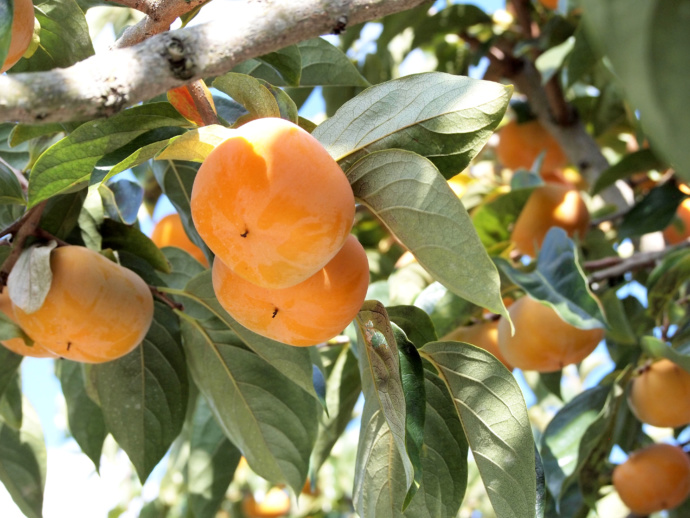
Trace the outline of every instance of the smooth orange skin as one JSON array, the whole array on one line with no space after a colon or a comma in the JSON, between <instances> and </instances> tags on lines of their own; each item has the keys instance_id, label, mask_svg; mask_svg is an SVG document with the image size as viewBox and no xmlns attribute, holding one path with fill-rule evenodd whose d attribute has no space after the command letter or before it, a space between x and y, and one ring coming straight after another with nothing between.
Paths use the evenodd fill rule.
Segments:
<instances>
[{"instance_id":1,"label":"smooth orange skin","mask_svg":"<svg viewBox=\"0 0 690 518\"><path fill-rule=\"evenodd\" d=\"M31 0L14 0L14 9L11 33L11 39L10 44L6 58L0 67L0 73L4 72L12 67L23 56L30 44L32 39L34 28L34 7Z\"/></svg>"},{"instance_id":2,"label":"smooth orange skin","mask_svg":"<svg viewBox=\"0 0 690 518\"><path fill-rule=\"evenodd\" d=\"M43 358L54 358L58 356L56 355L38 343L34 342L32 346L27 345L22 338L14 338L0 342L5 347L15 353L24 356ZM13 322L17 323L7 288L5 288L0 295L0 311L10 318Z\"/></svg>"},{"instance_id":3,"label":"smooth orange skin","mask_svg":"<svg viewBox=\"0 0 690 518\"><path fill-rule=\"evenodd\" d=\"M645 516L657 511L674 508L681 504L690 494L690 460L685 452L679 447L661 443L652 445L632 453L626 462L617 466L613 473L613 484L624 504L635 514Z\"/></svg>"},{"instance_id":4,"label":"smooth orange skin","mask_svg":"<svg viewBox=\"0 0 690 518\"><path fill-rule=\"evenodd\" d=\"M198 232L212 251L241 277L260 286L277 289L293 286L315 274L340 250L353 224L355 205L352 190L342 170L316 139L296 125L281 119L265 118L252 121L239 128L236 135L215 148L201 166L195 180L191 197L192 216Z\"/></svg>"},{"instance_id":5,"label":"smooth orange skin","mask_svg":"<svg viewBox=\"0 0 690 518\"><path fill-rule=\"evenodd\" d=\"M628 396L629 407L640 421L654 426L675 428L690 423L690 374L679 366L667 359L663 359L654 363L638 377L631 381Z\"/></svg>"},{"instance_id":6,"label":"smooth orange skin","mask_svg":"<svg viewBox=\"0 0 690 518\"><path fill-rule=\"evenodd\" d=\"M521 252L532 257L536 256L536 248L540 247L549 229L553 226L562 227L571 238L577 235L581 237L585 235L589 227L590 217L587 207L577 190L570 186L548 183L535 189L530 196L514 225L511 235L511 240Z\"/></svg>"},{"instance_id":7,"label":"smooth orange skin","mask_svg":"<svg viewBox=\"0 0 690 518\"><path fill-rule=\"evenodd\" d=\"M505 360L517 368L542 372L552 372L560 370L567 365L580 362L592 352L604 336L603 329L583 330L572 326L563 320L552 308L525 295L510 306L509 313L515 327L515 335L511 336L510 325L506 319L500 317L498 327L498 346Z\"/></svg>"},{"instance_id":8,"label":"smooth orange skin","mask_svg":"<svg viewBox=\"0 0 690 518\"><path fill-rule=\"evenodd\" d=\"M13 304L15 315L19 324L32 338L57 355L66 359L89 363L101 363L124 356L141 343L152 322L153 314L153 298L147 284L133 272L84 247L64 246L52 251L50 261L53 278L50 289L42 307L29 315Z\"/></svg>"},{"instance_id":9,"label":"smooth orange skin","mask_svg":"<svg viewBox=\"0 0 690 518\"><path fill-rule=\"evenodd\" d=\"M252 495L247 495L243 501L242 505L244 514L248 518L279 518L288 514L291 507L290 499L287 493L278 487L274 487L268 491L262 501L257 502Z\"/></svg>"},{"instance_id":10,"label":"smooth orange skin","mask_svg":"<svg viewBox=\"0 0 690 518\"><path fill-rule=\"evenodd\" d=\"M185 84L183 86L173 89L167 92L167 96L168 100L179 113L189 121L199 126L204 126L205 124L201 115L198 110L190 92ZM202 82L201 84L206 98L215 113L216 110L212 95L207 86Z\"/></svg>"},{"instance_id":11,"label":"smooth orange skin","mask_svg":"<svg viewBox=\"0 0 690 518\"><path fill-rule=\"evenodd\" d=\"M500 350L498 344L498 320L485 322L469 326L460 326L441 339L444 340L454 340L471 344L481 348L489 352L505 365L508 370L512 370L513 366L505 359Z\"/></svg>"},{"instance_id":12,"label":"smooth orange skin","mask_svg":"<svg viewBox=\"0 0 690 518\"><path fill-rule=\"evenodd\" d=\"M214 261L212 272L213 287L219 302L229 314L245 327L266 337L294 346L309 346L324 342L339 334L356 316L365 298L369 280L368 262L365 251L354 236L349 236L341 250L325 267L303 282L291 287L277 290L257 286L239 277L217 257Z\"/></svg>"},{"instance_id":13,"label":"smooth orange skin","mask_svg":"<svg viewBox=\"0 0 690 518\"><path fill-rule=\"evenodd\" d=\"M542 5L550 9L555 10L558 6L558 0L539 0Z\"/></svg>"},{"instance_id":14,"label":"smooth orange skin","mask_svg":"<svg viewBox=\"0 0 690 518\"><path fill-rule=\"evenodd\" d=\"M667 228L663 230L663 235L667 243L671 245L677 244L687 239L690 235L690 199L685 199L679 206L676 213L676 217L680 220L680 225L677 221L671 223ZM682 226L682 229L676 227L676 225Z\"/></svg>"},{"instance_id":15,"label":"smooth orange skin","mask_svg":"<svg viewBox=\"0 0 690 518\"><path fill-rule=\"evenodd\" d=\"M151 236L152 241L160 248L171 246L179 248L187 252L203 265L208 267L208 262L202 250L190 240L185 231L179 214L173 213L162 218L155 226Z\"/></svg>"},{"instance_id":16,"label":"smooth orange skin","mask_svg":"<svg viewBox=\"0 0 690 518\"><path fill-rule=\"evenodd\" d=\"M536 120L532 120L519 124L514 119L498 131L499 142L496 148L496 154L500 163L507 168L515 170L521 168L529 170L541 152L546 151L541 170L547 173L557 168L562 168L566 166L568 161L560 146L547 130Z\"/></svg>"}]
</instances>

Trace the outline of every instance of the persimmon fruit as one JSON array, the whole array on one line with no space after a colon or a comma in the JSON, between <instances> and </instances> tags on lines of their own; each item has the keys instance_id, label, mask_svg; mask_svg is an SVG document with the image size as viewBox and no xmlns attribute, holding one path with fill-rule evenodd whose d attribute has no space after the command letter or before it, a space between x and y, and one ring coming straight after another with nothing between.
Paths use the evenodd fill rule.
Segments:
<instances>
[{"instance_id":1,"label":"persimmon fruit","mask_svg":"<svg viewBox=\"0 0 690 518\"><path fill-rule=\"evenodd\" d=\"M495 149L498 160L505 167L515 170L520 168L529 170L541 152L546 151L542 164L541 170L546 173L558 168L564 168L568 162L567 158L560 146L547 130L536 119L520 123L515 120L509 122L498 131L499 141Z\"/></svg>"},{"instance_id":2,"label":"persimmon fruit","mask_svg":"<svg viewBox=\"0 0 690 518\"><path fill-rule=\"evenodd\" d=\"M160 248L170 246L179 248L187 252L205 266L208 266L208 262L202 250L191 241L187 235L180 217L178 213L173 213L164 217L156 223L151 236L152 241Z\"/></svg>"},{"instance_id":3,"label":"persimmon fruit","mask_svg":"<svg viewBox=\"0 0 690 518\"><path fill-rule=\"evenodd\" d=\"M350 236L335 257L317 273L297 285L281 289L263 288L243 279L217 257L214 261L212 272L213 287L218 300L227 312L243 326L266 337L294 346L310 346L326 341L340 333L355 317L361 307L367 292L369 277L368 261L364 249L354 236Z\"/></svg>"},{"instance_id":4,"label":"persimmon fruit","mask_svg":"<svg viewBox=\"0 0 690 518\"><path fill-rule=\"evenodd\" d=\"M205 159L196 176L191 196L191 210L196 229L212 251L239 276L254 284L273 289L291 287L312 276L329 262L343 245L353 224L355 207L353 192L340 167L317 140L298 126L284 119L264 118L249 122L238 129L236 135L219 144Z\"/></svg>"},{"instance_id":5,"label":"persimmon fruit","mask_svg":"<svg viewBox=\"0 0 690 518\"><path fill-rule=\"evenodd\" d=\"M590 220L590 215L587 207L579 192L575 189L569 186L552 183L548 183L536 188L529 197L514 225L511 235L511 240L521 252L533 257L536 255L536 250L542 243L549 229L554 225L563 228L570 237L578 236L583 237L587 232Z\"/></svg>"},{"instance_id":6,"label":"persimmon fruit","mask_svg":"<svg viewBox=\"0 0 690 518\"><path fill-rule=\"evenodd\" d=\"M661 442L633 452L626 461L615 468L613 474L613 485L624 504L635 514L645 516L658 511L675 508L683 502L690 494L690 460L685 452L679 447Z\"/></svg>"},{"instance_id":7,"label":"persimmon fruit","mask_svg":"<svg viewBox=\"0 0 690 518\"><path fill-rule=\"evenodd\" d=\"M550 307L528 296L524 296L513 303L508 310L515 327L515 334L511 336L510 325L506 319L500 317L498 327L498 343L500 351L507 362L517 368L545 372L557 371L570 364L580 362L593 351L604 336L604 331L600 329L585 330L574 327L565 321Z\"/></svg>"},{"instance_id":8,"label":"persimmon fruit","mask_svg":"<svg viewBox=\"0 0 690 518\"><path fill-rule=\"evenodd\" d=\"M462 326L458 327L442 338L442 340L454 340L471 344L481 348L491 353L510 370L514 368L507 361L501 352L498 345L498 320L494 320L480 323L468 326Z\"/></svg>"},{"instance_id":9,"label":"persimmon fruit","mask_svg":"<svg viewBox=\"0 0 690 518\"><path fill-rule=\"evenodd\" d=\"M631 380L628 393L628 400L630 408L638 419L643 422L654 426L675 428L690 423L690 373L668 359L662 359L648 366L638 377Z\"/></svg>"},{"instance_id":10,"label":"persimmon fruit","mask_svg":"<svg viewBox=\"0 0 690 518\"><path fill-rule=\"evenodd\" d=\"M262 500L258 501L250 494L243 499L242 508L244 513L247 518L278 518L286 515L289 513L291 506L290 498L286 491L278 487L274 487L267 492Z\"/></svg>"},{"instance_id":11,"label":"persimmon fruit","mask_svg":"<svg viewBox=\"0 0 690 518\"><path fill-rule=\"evenodd\" d=\"M11 30L11 38L8 51L4 61L0 67L0 73L4 72L12 67L23 55L27 50L31 42L34 30L34 7L31 0L14 0L14 9Z\"/></svg>"},{"instance_id":12,"label":"persimmon fruit","mask_svg":"<svg viewBox=\"0 0 690 518\"><path fill-rule=\"evenodd\" d=\"M30 337L58 356L71 360L89 363L101 363L121 357L133 350L144 338L152 322L153 314L153 297L147 285L136 273L113 262L94 251L78 246L63 246L52 251L50 258L52 281L43 305L37 311L27 313L13 303L13 308L17 321Z\"/></svg>"},{"instance_id":13,"label":"persimmon fruit","mask_svg":"<svg viewBox=\"0 0 690 518\"><path fill-rule=\"evenodd\" d=\"M690 237L690 198L689 198L682 201L678 208L673 222L663 230L663 236L668 244L673 245L680 243Z\"/></svg>"},{"instance_id":14,"label":"persimmon fruit","mask_svg":"<svg viewBox=\"0 0 690 518\"><path fill-rule=\"evenodd\" d=\"M24 356L43 358L54 358L58 356L56 355L35 341L32 345L27 345L22 338L14 338L0 342L5 347L15 353ZM18 324L16 320L7 287L0 294L0 310L14 322Z\"/></svg>"},{"instance_id":15,"label":"persimmon fruit","mask_svg":"<svg viewBox=\"0 0 690 518\"><path fill-rule=\"evenodd\" d=\"M557 9L559 0L539 0L542 5L547 8L553 10Z\"/></svg>"}]
</instances>

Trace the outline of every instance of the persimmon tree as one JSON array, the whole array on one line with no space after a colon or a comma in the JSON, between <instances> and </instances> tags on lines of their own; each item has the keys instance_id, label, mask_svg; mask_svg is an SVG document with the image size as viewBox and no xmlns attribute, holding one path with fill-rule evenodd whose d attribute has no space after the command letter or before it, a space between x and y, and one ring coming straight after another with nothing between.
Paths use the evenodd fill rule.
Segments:
<instances>
[{"instance_id":1,"label":"persimmon tree","mask_svg":"<svg viewBox=\"0 0 690 518\"><path fill-rule=\"evenodd\" d=\"M98 469L107 434L125 451L142 483L166 455L165 491L142 509L141 516L269 516L454 517L474 511L500 518L627 516L630 507L656 513L671 503L659 494L640 505L617 495L612 474L621 456L663 440L674 443L676 458L688 439L685 420L666 410L673 428L651 428L637 406L665 405L690 369L688 294L688 230L676 212L688 193L690 158L685 141L690 129L686 98L690 12L680 0L507 1L506 9L491 14L472 4L415 0L276 0L233 2L223 20L187 25L208 3L201 0L144 1L34 0L36 25L25 55L0 78L0 283L3 287L0 341L32 347L31 333L18 325L13 312L36 313L52 287L51 249L74 245L98 252L144 280L155 299L153 321L142 343L124 357L96 364L51 357L66 400L70 434ZM309 132L341 169L357 202L352 232L367 253L370 280L365 303L342 333L314 347L292 347L241 326L220 304L212 283L213 245L199 237L191 212L194 178L208 154L249 121L280 117ZM42 516L46 451L20 384L22 356L3 346L0 350L0 479L26 517ZM173 204L187 236L205 260L173 245L160 248L141 230L140 217L164 196ZM96 5L106 5L119 37L109 50L95 54L85 13ZM532 207L543 187L577 197L577 219L559 198L521 227L519 243L511 234L525 207ZM0 64L12 48L14 0L0 0ZM300 497L298 501L261 504L252 476ZM294 302L310 325L337 312L331 299L313 311L318 295ZM602 340L594 353L576 365L563 364L583 357L558 350L585 335ZM354 422L360 428L350 463L332 454ZM326 115L318 124L299 114L310 95L322 95ZM669 517L688 516L687 484L677 484ZM525 333L539 337L502 363L494 355L505 344L527 340ZM525 363L546 372L510 370L515 359L530 356L554 357L554 361ZM346 484L326 482L325 464L344 463ZM605 375L587 373L593 357L608 359ZM528 307L527 300L545 311L526 311L512 321L507 306ZM131 325L118 311L92 321ZM640 499L633 480L644 480L637 466L624 491ZM301 147L288 150L294 170L306 158ZM680 380L663 387L670 376L652 376L661 365ZM664 241L662 230L675 228L673 244ZM234 296L230 271L223 292ZM300 184L302 200L316 195ZM336 45L320 36L338 34ZM654 377L654 395L644 392Z\"/></svg>"}]
</instances>

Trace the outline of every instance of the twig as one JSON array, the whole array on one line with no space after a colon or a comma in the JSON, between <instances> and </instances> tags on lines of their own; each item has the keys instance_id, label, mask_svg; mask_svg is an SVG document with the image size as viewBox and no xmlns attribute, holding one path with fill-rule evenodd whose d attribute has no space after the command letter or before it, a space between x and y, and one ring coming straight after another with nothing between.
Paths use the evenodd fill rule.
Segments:
<instances>
[{"instance_id":1,"label":"twig","mask_svg":"<svg viewBox=\"0 0 690 518\"><path fill-rule=\"evenodd\" d=\"M198 80L185 86L190 94L197 110L201 116L204 125L220 124L220 120L206 96L203 84L203 80Z\"/></svg>"},{"instance_id":2,"label":"twig","mask_svg":"<svg viewBox=\"0 0 690 518\"><path fill-rule=\"evenodd\" d=\"M173 300L155 286L149 285L149 288L152 294L157 298L174 310L176 309L180 311L184 311L184 305Z\"/></svg>"},{"instance_id":3,"label":"twig","mask_svg":"<svg viewBox=\"0 0 690 518\"><path fill-rule=\"evenodd\" d=\"M0 268L0 287L5 287L9 274L19 258L23 250L26 240L31 236L35 235L42 213L47 202L44 201L35 206L26 213L24 217L16 223L20 223L13 244L13 248L10 254Z\"/></svg>"},{"instance_id":4,"label":"twig","mask_svg":"<svg viewBox=\"0 0 690 518\"><path fill-rule=\"evenodd\" d=\"M37 227L34 231L33 236L49 241L54 241L60 246L69 246L69 243L55 236L41 228Z\"/></svg>"}]
</instances>

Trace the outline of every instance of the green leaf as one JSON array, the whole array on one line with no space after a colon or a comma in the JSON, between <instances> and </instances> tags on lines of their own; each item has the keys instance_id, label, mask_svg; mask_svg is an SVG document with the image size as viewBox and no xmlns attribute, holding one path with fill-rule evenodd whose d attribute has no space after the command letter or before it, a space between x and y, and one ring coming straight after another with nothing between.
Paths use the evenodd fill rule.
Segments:
<instances>
[{"instance_id":1,"label":"green leaf","mask_svg":"<svg viewBox=\"0 0 690 518\"><path fill-rule=\"evenodd\" d=\"M117 360L95 365L93 369L102 410L108 430L126 453L134 465L142 483L165 454L173 441L181 431L185 416L189 389L185 358L182 350L178 319L169 307L156 302L153 322L142 344L129 354Z\"/></svg>"},{"instance_id":2,"label":"green leaf","mask_svg":"<svg viewBox=\"0 0 690 518\"><path fill-rule=\"evenodd\" d=\"M440 283L434 282L426 288L416 299L414 305L420 308L429 315L438 336L443 337L459 326L468 324L471 318L477 310L477 306L458 296L453 293Z\"/></svg>"},{"instance_id":3,"label":"green leaf","mask_svg":"<svg viewBox=\"0 0 690 518\"><path fill-rule=\"evenodd\" d=\"M183 341L191 373L197 385L208 401L225 434L241 450L253 471L275 484L286 483L299 493L307 477L310 456L316 437L319 404L316 398L304 397L304 390L279 370L245 346L240 339L216 318L200 321L185 317L182 321Z\"/></svg>"},{"instance_id":4,"label":"green leaf","mask_svg":"<svg viewBox=\"0 0 690 518\"><path fill-rule=\"evenodd\" d=\"M9 137L16 124L11 123L2 123L0 126L0 155L8 164L16 169L22 170L26 167L29 160L29 144L22 144L16 147L11 147L8 142Z\"/></svg>"},{"instance_id":5,"label":"green leaf","mask_svg":"<svg viewBox=\"0 0 690 518\"><path fill-rule=\"evenodd\" d=\"M159 274L160 278L164 281L166 286L177 289L183 289L191 279L205 270L203 266L187 252L177 247L164 247L162 251L170 265L170 272L166 274L162 273Z\"/></svg>"},{"instance_id":6,"label":"green leaf","mask_svg":"<svg viewBox=\"0 0 690 518\"><path fill-rule=\"evenodd\" d=\"M335 115L317 127L313 134L345 170L362 157L372 152L395 148L408 150L429 158L447 179L463 170L482 148L500 121L508 105L513 87L437 72L408 76L371 87L342 106Z\"/></svg>"},{"instance_id":7,"label":"green leaf","mask_svg":"<svg viewBox=\"0 0 690 518\"><path fill-rule=\"evenodd\" d=\"M12 72L23 72L44 71L59 68L66 68L93 55L94 51L89 34L88 26L84 14L75 0L34 0L35 15L41 26L39 35L40 39L39 47L29 59L22 59L13 67Z\"/></svg>"},{"instance_id":8,"label":"green leaf","mask_svg":"<svg viewBox=\"0 0 690 518\"><path fill-rule=\"evenodd\" d=\"M216 419L208 403L204 397L199 397L197 403L194 415L192 419L189 458L187 463L188 505L194 518L215 518L229 485L233 478L237 466L241 457L241 453L228 439Z\"/></svg>"},{"instance_id":9,"label":"green leaf","mask_svg":"<svg viewBox=\"0 0 690 518\"><path fill-rule=\"evenodd\" d=\"M648 310L651 315L657 322L661 322L664 314L672 302L677 296L679 291L685 284L690 277L690 251L686 250L676 250L665 256L650 274L647 283Z\"/></svg>"},{"instance_id":10,"label":"green leaf","mask_svg":"<svg viewBox=\"0 0 690 518\"><path fill-rule=\"evenodd\" d=\"M187 313L198 319L206 319L214 316L235 333L240 340L263 360L274 367L300 387L309 395L318 400L313 384L313 373L312 364L308 350L304 348L290 346L262 336L245 328L235 321L220 305L213 290L212 281L212 272L207 270L191 280L180 295L186 299L181 301L185 304ZM193 302L200 306L195 313L187 302Z\"/></svg>"},{"instance_id":11,"label":"green leaf","mask_svg":"<svg viewBox=\"0 0 690 518\"><path fill-rule=\"evenodd\" d=\"M0 397L2 397L18 370L23 358L23 356L17 354L4 347L0 347Z\"/></svg>"},{"instance_id":12,"label":"green leaf","mask_svg":"<svg viewBox=\"0 0 690 518\"><path fill-rule=\"evenodd\" d=\"M25 205L26 202L22 188L16 175L2 162L0 162L0 204L14 204Z\"/></svg>"},{"instance_id":13,"label":"green leaf","mask_svg":"<svg viewBox=\"0 0 690 518\"><path fill-rule=\"evenodd\" d=\"M17 430L0 420L0 480L5 486L15 503L27 518L42 518L43 496L46 473L46 450L38 416L25 398L22 411L23 415L22 429Z\"/></svg>"},{"instance_id":14,"label":"green leaf","mask_svg":"<svg viewBox=\"0 0 690 518\"><path fill-rule=\"evenodd\" d=\"M60 381L67 408L67 414L70 433L82 450L93 462L97 471L99 470L102 447L108 433L101 408L88 395L86 386L87 380L85 365L77 362L60 359L56 361L56 374Z\"/></svg>"},{"instance_id":15,"label":"green leaf","mask_svg":"<svg viewBox=\"0 0 690 518\"><path fill-rule=\"evenodd\" d=\"M154 268L165 273L170 273L170 266L162 252L153 242L150 238L141 232L137 227L129 225L110 219L106 218L103 222L100 229L103 239L102 244L104 248L110 248L127 251L144 259L150 263Z\"/></svg>"},{"instance_id":16,"label":"green leaf","mask_svg":"<svg viewBox=\"0 0 690 518\"><path fill-rule=\"evenodd\" d=\"M491 251L501 246L505 247L510 242L511 234L510 230L511 226L517 219L521 211L534 189L530 188L511 190L511 191L499 196L487 203L481 205L472 213L472 220L479 238L484 246Z\"/></svg>"},{"instance_id":17,"label":"green leaf","mask_svg":"<svg viewBox=\"0 0 690 518\"><path fill-rule=\"evenodd\" d=\"M236 135L235 131L224 126L214 124L193 129L186 132L181 136L170 139L164 149L156 155L156 160L184 160L194 162L202 163L211 152L216 147L224 141Z\"/></svg>"},{"instance_id":18,"label":"green leaf","mask_svg":"<svg viewBox=\"0 0 690 518\"><path fill-rule=\"evenodd\" d=\"M300 82L300 86L352 86L367 87L369 84L345 53L322 38L316 38L311 40L303 41L297 44L301 57L302 68Z\"/></svg>"},{"instance_id":19,"label":"green leaf","mask_svg":"<svg viewBox=\"0 0 690 518\"><path fill-rule=\"evenodd\" d=\"M549 80L557 74L572 51L575 44L575 39L572 35L562 43L552 47L539 55L535 62L535 66L542 76L542 84L546 84Z\"/></svg>"},{"instance_id":20,"label":"green leaf","mask_svg":"<svg viewBox=\"0 0 690 518\"><path fill-rule=\"evenodd\" d=\"M144 192L143 188L139 183L128 180L120 180L116 182L112 182L107 185L101 185L97 188L102 198L104 209L110 218L128 225L132 225L137 221L139 209L143 200Z\"/></svg>"},{"instance_id":21,"label":"green leaf","mask_svg":"<svg viewBox=\"0 0 690 518\"><path fill-rule=\"evenodd\" d=\"M0 64L4 63L8 53L12 35L11 31L12 27L14 9L13 0L0 0Z\"/></svg>"},{"instance_id":22,"label":"green leaf","mask_svg":"<svg viewBox=\"0 0 690 518\"><path fill-rule=\"evenodd\" d=\"M674 349L658 338L651 336L643 336L640 341L643 350L653 358L667 358L687 371L690 372L690 355L683 354Z\"/></svg>"},{"instance_id":23,"label":"green leaf","mask_svg":"<svg viewBox=\"0 0 690 518\"><path fill-rule=\"evenodd\" d=\"M19 371L12 378L4 393L0 399L0 422L4 421L9 426L17 430L21 428L23 419L21 379Z\"/></svg>"},{"instance_id":24,"label":"green leaf","mask_svg":"<svg viewBox=\"0 0 690 518\"><path fill-rule=\"evenodd\" d=\"M421 348L425 344L438 339L431 319L428 314L418 307L401 305L388 307L386 309L388 316L391 321L402 329L406 336L417 348Z\"/></svg>"},{"instance_id":25,"label":"green leaf","mask_svg":"<svg viewBox=\"0 0 690 518\"><path fill-rule=\"evenodd\" d=\"M580 329L592 329L605 327L605 318L597 301L593 296L578 260L576 247L564 230L558 227L552 227L548 232L538 256L536 269L532 272L527 273L512 267L507 261L499 258L495 259L505 274L515 283L525 290L532 298L544 302L555 310L566 322Z\"/></svg>"},{"instance_id":26,"label":"green leaf","mask_svg":"<svg viewBox=\"0 0 690 518\"><path fill-rule=\"evenodd\" d=\"M299 49L296 45L292 45L279 50L254 59L250 59L240 64L231 70L234 72L250 75L257 78L262 79L273 85L282 87L289 86L299 86L302 66L302 60Z\"/></svg>"},{"instance_id":27,"label":"green leaf","mask_svg":"<svg viewBox=\"0 0 690 518\"><path fill-rule=\"evenodd\" d=\"M141 105L128 109L105 120L101 119L82 124L69 135L52 146L42 154L32 168L29 180L29 203L30 207L56 194L76 190L88 183L95 166L102 157L126 145L140 135L156 128L186 126L187 122L170 104L161 102Z\"/></svg>"},{"instance_id":28,"label":"green leaf","mask_svg":"<svg viewBox=\"0 0 690 518\"><path fill-rule=\"evenodd\" d=\"M268 90L274 97L279 108L280 113L280 117L296 124L297 124L299 118L298 109L295 103L289 95L285 91L280 88L276 87L265 81L259 80Z\"/></svg>"},{"instance_id":29,"label":"green leaf","mask_svg":"<svg viewBox=\"0 0 690 518\"><path fill-rule=\"evenodd\" d=\"M490 353L470 345L456 342L432 342L424 346L420 351L421 356L433 364L453 398L457 414L463 426L470 447L497 517L526 517L535 515L537 500L534 442L522 392L512 374Z\"/></svg>"},{"instance_id":30,"label":"green leaf","mask_svg":"<svg viewBox=\"0 0 690 518\"><path fill-rule=\"evenodd\" d=\"M9 142L10 146L14 147L33 139L44 136L50 136L65 132L65 127L60 123L49 123L39 125L19 124L15 125L9 136Z\"/></svg>"},{"instance_id":31,"label":"green leaf","mask_svg":"<svg viewBox=\"0 0 690 518\"><path fill-rule=\"evenodd\" d=\"M468 475L467 457L468 445L452 399L442 380L429 369L425 369L426 417L424 427L424 444L421 457L423 471L421 485L404 513L401 510L406 491L404 469L388 426L376 403L370 400L364 405L355 473L354 507L362 518L384 517L389 518L456 518L466 490Z\"/></svg>"},{"instance_id":32,"label":"green leaf","mask_svg":"<svg viewBox=\"0 0 690 518\"><path fill-rule=\"evenodd\" d=\"M356 197L371 209L415 256L419 263L435 278L459 296L499 314L507 314L500 295L500 285L498 273L477 236L468 214L463 205L431 162L409 151L388 150L367 155L348 170L347 175Z\"/></svg>"},{"instance_id":33,"label":"green leaf","mask_svg":"<svg viewBox=\"0 0 690 518\"><path fill-rule=\"evenodd\" d=\"M600 56L593 50L583 24L576 29L574 36L575 39L574 46L566 61L567 80L568 86L571 86L592 70L600 62Z\"/></svg>"},{"instance_id":34,"label":"green leaf","mask_svg":"<svg viewBox=\"0 0 690 518\"><path fill-rule=\"evenodd\" d=\"M229 72L215 79L212 84L213 87L230 96L248 110L249 115L252 119L265 117L280 117L280 109L274 97L268 89L258 80L248 75Z\"/></svg>"},{"instance_id":35,"label":"green leaf","mask_svg":"<svg viewBox=\"0 0 690 518\"><path fill-rule=\"evenodd\" d=\"M361 381L359 373L359 365L351 346L347 344L317 349L324 367L326 382L326 389L325 400L328 411L321 414L316 442L311 455L310 466L310 478L316 481L316 476L323 463L327 460L334 445L352 419L353 410L361 392Z\"/></svg>"},{"instance_id":36,"label":"green leaf","mask_svg":"<svg viewBox=\"0 0 690 518\"><path fill-rule=\"evenodd\" d=\"M625 215L618 231L619 240L634 236L640 236L645 234L662 230L671 223L679 205L687 196L670 182L654 188Z\"/></svg>"},{"instance_id":37,"label":"green leaf","mask_svg":"<svg viewBox=\"0 0 690 518\"><path fill-rule=\"evenodd\" d=\"M606 333L607 340L611 340L622 345L633 345L637 344L637 336L631 325L623 304L619 298L615 290L608 290L601 295L600 299L606 315L609 326Z\"/></svg>"},{"instance_id":38,"label":"green leaf","mask_svg":"<svg viewBox=\"0 0 690 518\"><path fill-rule=\"evenodd\" d=\"M597 44L610 61L620 85L626 92L634 108L639 110L641 123L652 144L676 169L683 178L690 181L690 156L686 151L685 136L690 134L690 118L686 117L687 93L685 86L690 65L690 55L685 51L690 45L690 33L686 30L690 22L690 13L684 9L685 3L681 0L614 0L603 2L596 0L585 0L582 4L588 34Z\"/></svg>"},{"instance_id":39,"label":"green leaf","mask_svg":"<svg viewBox=\"0 0 690 518\"><path fill-rule=\"evenodd\" d=\"M40 228L60 239L66 240L78 223L80 214L87 195L87 188L76 192L62 195L53 196L47 202L40 221Z\"/></svg>"},{"instance_id":40,"label":"green leaf","mask_svg":"<svg viewBox=\"0 0 690 518\"><path fill-rule=\"evenodd\" d=\"M50 265L50 259L51 251L58 245L54 240L47 245L41 246L37 245L24 249L8 277L7 286L10 298L15 305L27 313L33 313L41 307L50 289L52 281L52 273Z\"/></svg>"},{"instance_id":41,"label":"green leaf","mask_svg":"<svg viewBox=\"0 0 690 518\"><path fill-rule=\"evenodd\" d=\"M646 172L653 169L660 170L665 168L665 164L649 149L643 149L626 155L618 162L604 171L596 181L591 190L592 195L597 194L617 181L627 178L635 173Z\"/></svg>"},{"instance_id":42,"label":"green leaf","mask_svg":"<svg viewBox=\"0 0 690 518\"><path fill-rule=\"evenodd\" d=\"M397 345L386 310L380 302L366 300L356 319L358 330L358 356L360 360L360 373L364 395L366 402L375 402L375 409L371 412L380 413L384 418L385 427L392 436L394 446L400 457L404 471L404 479L400 481L406 489L406 494L400 508L404 509L418 488L421 468L418 450L408 448L408 443L411 439L407 434L416 431L416 426L408 427L408 396L404 388L401 370L399 353Z\"/></svg>"},{"instance_id":43,"label":"green leaf","mask_svg":"<svg viewBox=\"0 0 690 518\"><path fill-rule=\"evenodd\" d=\"M470 4L460 4L458 5L451 5L441 10L432 16L425 19L415 30L415 35L412 44L412 48L433 43L436 38L440 35L447 34L457 34L462 30L478 24L491 24L493 19L478 7Z\"/></svg>"}]
</instances>

